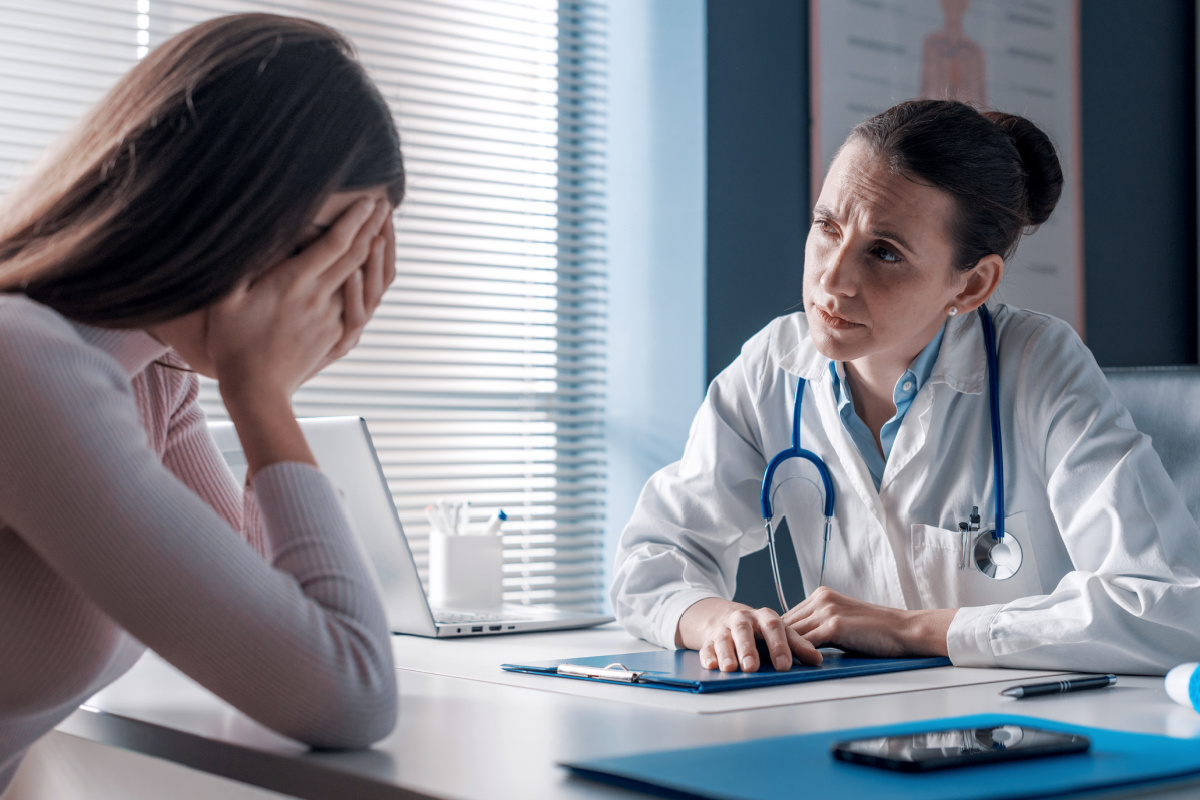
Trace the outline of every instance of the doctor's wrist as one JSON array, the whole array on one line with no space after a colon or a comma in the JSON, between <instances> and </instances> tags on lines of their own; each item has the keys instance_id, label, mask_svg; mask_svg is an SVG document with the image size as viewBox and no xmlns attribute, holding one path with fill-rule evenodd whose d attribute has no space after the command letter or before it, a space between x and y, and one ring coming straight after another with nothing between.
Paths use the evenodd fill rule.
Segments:
<instances>
[{"instance_id":1,"label":"doctor's wrist","mask_svg":"<svg viewBox=\"0 0 1200 800\"><path fill-rule=\"evenodd\" d=\"M903 628L908 651L914 656L948 656L947 633L958 609L926 609L906 612L906 623Z\"/></svg>"}]
</instances>

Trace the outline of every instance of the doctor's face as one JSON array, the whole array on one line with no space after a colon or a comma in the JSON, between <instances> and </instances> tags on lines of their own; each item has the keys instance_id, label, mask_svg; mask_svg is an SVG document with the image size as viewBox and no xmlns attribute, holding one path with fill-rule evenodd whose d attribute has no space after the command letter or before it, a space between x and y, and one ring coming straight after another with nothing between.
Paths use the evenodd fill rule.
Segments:
<instances>
[{"instance_id":1,"label":"doctor's face","mask_svg":"<svg viewBox=\"0 0 1200 800\"><path fill-rule=\"evenodd\" d=\"M894 173L860 141L847 142L831 166L814 209L805 252L804 304L813 341L819 352L836 361L878 358L906 366L937 332L969 274L953 267L948 228L955 207L949 194Z\"/></svg>"}]
</instances>

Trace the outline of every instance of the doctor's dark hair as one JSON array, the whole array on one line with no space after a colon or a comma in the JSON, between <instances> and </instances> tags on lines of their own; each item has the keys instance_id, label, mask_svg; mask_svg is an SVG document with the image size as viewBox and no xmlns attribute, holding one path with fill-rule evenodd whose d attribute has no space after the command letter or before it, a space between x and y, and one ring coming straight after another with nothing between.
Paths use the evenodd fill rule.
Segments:
<instances>
[{"instance_id":1,"label":"doctor's dark hair","mask_svg":"<svg viewBox=\"0 0 1200 800\"><path fill-rule=\"evenodd\" d=\"M406 184L398 134L386 103L355 57L352 45L334 29L308 20L265 14L246 14L218 18L188 29L153 50L119 82L6 199L0 211L0 291L22 293L73 320L106 327L138 327L178 317L217 301L244 279L259 274L293 252L318 209L333 192L384 185L393 205L402 199Z\"/></svg>"},{"instance_id":2,"label":"doctor's dark hair","mask_svg":"<svg viewBox=\"0 0 1200 800\"><path fill-rule=\"evenodd\" d=\"M948 193L955 203L955 217L948 225L957 268L972 269L983 257L995 253L1007 260L1013 253L1023 233L1031 232L1048 219L1062 193L1063 175L1053 142L1033 122L1019 116L992 111L981 112L963 102L947 100L912 100L898 104L854 127L846 142L863 141L876 154L885 158L894 172Z\"/></svg>"}]
</instances>

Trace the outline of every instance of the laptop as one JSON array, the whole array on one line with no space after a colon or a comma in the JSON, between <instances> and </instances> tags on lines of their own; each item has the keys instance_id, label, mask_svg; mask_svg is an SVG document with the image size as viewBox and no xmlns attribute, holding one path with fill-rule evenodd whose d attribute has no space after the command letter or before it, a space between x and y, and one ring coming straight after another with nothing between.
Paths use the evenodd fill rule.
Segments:
<instances>
[{"instance_id":1,"label":"laptop","mask_svg":"<svg viewBox=\"0 0 1200 800\"><path fill-rule=\"evenodd\" d=\"M372 567L392 632L432 637L458 637L583 628L612 621L612 617L599 614L508 604L496 609L435 609L430 607L365 421L358 416L301 418L299 424L322 471L342 491L352 527L367 563ZM208 428L239 483L244 481L247 463L232 422L210 422Z\"/></svg>"}]
</instances>

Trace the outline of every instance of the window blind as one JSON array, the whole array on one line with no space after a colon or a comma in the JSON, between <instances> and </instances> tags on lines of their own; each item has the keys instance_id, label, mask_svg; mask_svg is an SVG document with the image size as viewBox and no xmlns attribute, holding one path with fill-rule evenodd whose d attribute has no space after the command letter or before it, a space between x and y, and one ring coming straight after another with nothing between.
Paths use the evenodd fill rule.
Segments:
<instances>
[{"instance_id":1,"label":"window blind","mask_svg":"<svg viewBox=\"0 0 1200 800\"><path fill-rule=\"evenodd\" d=\"M505 509L505 596L508 601L594 608L602 603L604 341L605 331L604 161L605 6L603 0L301 0L287 2L216 0L48 0L37 5L0 0L0 190L149 47L204 19L227 13L259 11L305 16L331 25L350 37L398 119L408 174L408 195L397 215L397 277L355 351L310 381L294 398L300 416L355 414L367 419L406 534L425 577L428 529L423 508L438 499L469 500L480 521L497 508ZM225 418L214 384L205 381L201 399L210 418Z\"/></svg>"}]
</instances>

